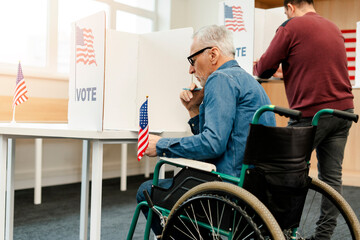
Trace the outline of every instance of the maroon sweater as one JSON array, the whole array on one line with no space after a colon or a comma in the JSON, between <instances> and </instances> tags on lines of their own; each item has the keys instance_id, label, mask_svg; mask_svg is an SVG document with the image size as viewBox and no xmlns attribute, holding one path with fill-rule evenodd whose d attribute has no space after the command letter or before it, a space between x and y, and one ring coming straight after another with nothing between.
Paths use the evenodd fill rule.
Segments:
<instances>
[{"instance_id":1,"label":"maroon sweater","mask_svg":"<svg viewBox=\"0 0 360 240\"><path fill-rule=\"evenodd\" d=\"M254 67L254 75L264 78L268 78L272 76L278 68L281 62L283 71L286 92L290 108L302 111L304 117L311 117L319 110L325 108L330 108L342 110L354 108L352 90L348 74L347 64L347 60L343 36L337 26L328 20L315 13L310 12L301 17L296 17L288 20L279 27L274 38L266 51Z\"/></svg>"}]
</instances>

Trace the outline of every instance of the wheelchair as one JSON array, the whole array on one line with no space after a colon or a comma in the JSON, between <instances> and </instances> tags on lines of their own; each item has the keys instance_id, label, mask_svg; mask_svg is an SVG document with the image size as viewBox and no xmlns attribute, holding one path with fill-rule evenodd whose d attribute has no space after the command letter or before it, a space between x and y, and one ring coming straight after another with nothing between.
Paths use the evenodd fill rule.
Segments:
<instances>
[{"instance_id":1,"label":"wheelchair","mask_svg":"<svg viewBox=\"0 0 360 240\"><path fill-rule=\"evenodd\" d=\"M322 114L331 114L357 123L358 115L342 111L327 109L320 110L313 118L312 126L306 127L269 127L257 124L262 112L271 111L282 116L301 119L301 112L272 105L266 105L257 110L250 125L241 174L239 178L217 172L214 165L193 160L161 158L155 167L151 197L144 191L147 201L142 202L137 205L128 234L127 239L132 239L140 212L141 208L149 208L148 216L143 239L149 239L152 218L154 214L160 217L163 228L162 235L157 237L164 240L171 239L181 240L192 239L289 239L311 239L316 234L326 233L328 237L324 239L352 239L360 240L360 224L354 212L344 198L330 186L319 180L308 176L310 159L314 137L319 119ZM157 187L159 171L163 163L182 168L180 172L174 176L172 185L168 190ZM337 218L327 216L320 211L323 202L331 206Z\"/></svg>"}]
</instances>

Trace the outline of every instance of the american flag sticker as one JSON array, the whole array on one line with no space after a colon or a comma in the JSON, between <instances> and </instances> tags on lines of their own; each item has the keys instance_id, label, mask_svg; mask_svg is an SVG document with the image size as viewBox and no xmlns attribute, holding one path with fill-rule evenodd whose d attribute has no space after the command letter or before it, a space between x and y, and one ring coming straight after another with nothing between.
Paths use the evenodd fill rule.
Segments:
<instances>
[{"instance_id":1,"label":"american flag sticker","mask_svg":"<svg viewBox=\"0 0 360 240\"><path fill-rule=\"evenodd\" d=\"M346 54L347 54L348 67L349 77L352 84L353 86L355 83L355 74L356 66L355 68L356 52L356 29L351 29L349 30L341 30L342 33L344 37L345 41Z\"/></svg>"},{"instance_id":2,"label":"american flag sticker","mask_svg":"<svg viewBox=\"0 0 360 240\"><path fill-rule=\"evenodd\" d=\"M242 9L241 6L229 6L225 4L224 5L224 19L225 27L231 31L234 32L238 32L245 31L246 33L246 30L243 18L243 14L244 14Z\"/></svg>"},{"instance_id":3,"label":"american flag sticker","mask_svg":"<svg viewBox=\"0 0 360 240\"><path fill-rule=\"evenodd\" d=\"M83 28L81 29L80 27L76 26L76 43L75 41L76 47L76 63L81 63L81 62L85 65L90 65L95 64L95 66L97 66L96 59L95 60L94 40L94 36L92 32L92 29L88 28Z\"/></svg>"}]
</instances>

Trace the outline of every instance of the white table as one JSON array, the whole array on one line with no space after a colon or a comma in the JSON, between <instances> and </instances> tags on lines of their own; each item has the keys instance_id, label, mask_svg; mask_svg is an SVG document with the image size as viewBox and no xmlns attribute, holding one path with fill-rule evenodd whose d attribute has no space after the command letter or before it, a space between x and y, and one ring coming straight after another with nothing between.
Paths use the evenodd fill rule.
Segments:
<instances>
[{"instance_id":1,"label":"white table","mask_svg":"<svg viewBox=\"0 0 360 240\"><path fill-rule=\"evenodd\" d=\"M14 175L15 143L17 138L33 138L37 139L48 138L83 139L82 162L81 197L80 214L80 229L79 240L87 240L89 189L90 142L92 142L92 180L91 203L90 234L90 240L96 240L100 239L101 227L101 211L102 189L103 157L103 144L110 143L118 143L122 144L122 153L121 160L122 164L121 181L121 186L126 188L126 181L127 143L137 143L138 132L134 131L96 131L76 130L68 129L67 124L22 124L0 123L0 240L13 240L14 186ZM182 137L188 134L184 132L167 132L160 135L164 137ZM41 160L41 153L35 157ZM36 144L37 148L41 142L37 142Z\"/></svg>"},{"instance_id":2,"label":"white table","mask_svg":"<svg viewBox=\"0 0 360 240\"><path fill-rule=\"evenodd\" d=\"M66 124L0 124L0 240L4 239L9 240L13 240L13 221L14 199L14 173L15 143L17 138L58 138L79 139L83 140L82 172L81 191L80 228L80 239L87 239L87 228L89 193L89 161L90 141L93 145L92 154L92 184L91 207L90 232L90 239L100 239L101 215L102 183L103 161L103 144L107 142L115 141L123 144L137 142L137 133L130 131L107 131L99 132L95 131L69 130ZM124 154L122 157L127 158Z\"/></svg>"}]
</instances>

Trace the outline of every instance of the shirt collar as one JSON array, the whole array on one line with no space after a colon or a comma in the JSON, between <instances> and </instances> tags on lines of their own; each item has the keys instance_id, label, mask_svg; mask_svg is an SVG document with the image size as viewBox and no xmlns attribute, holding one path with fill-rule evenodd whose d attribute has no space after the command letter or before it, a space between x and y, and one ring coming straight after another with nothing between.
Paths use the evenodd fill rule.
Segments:
<instances>
[{"instance_id":1,"label":"shirt collar","mask_svg":"<svg viewBox=\"0 0 360 240\"><path fill-rule=\"evenodd\" d=\"M220 66L217 70L219 70L232 67L239 66L236 60L231 60L227 62Z\"/></svg>"}]
</instances>

